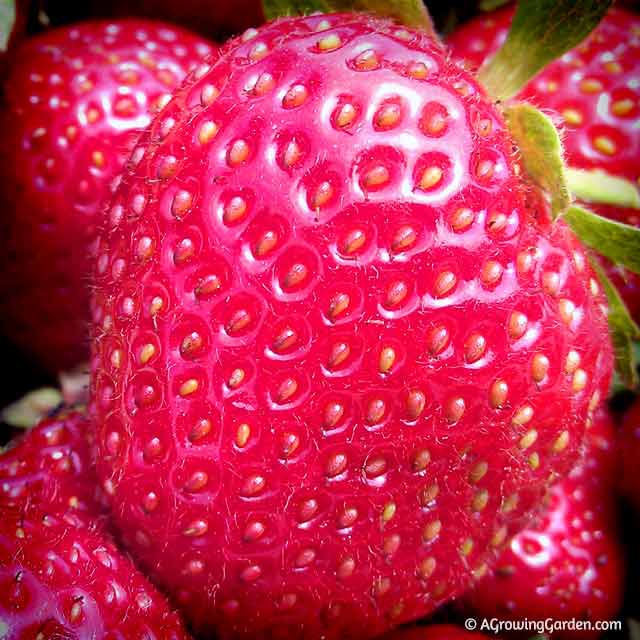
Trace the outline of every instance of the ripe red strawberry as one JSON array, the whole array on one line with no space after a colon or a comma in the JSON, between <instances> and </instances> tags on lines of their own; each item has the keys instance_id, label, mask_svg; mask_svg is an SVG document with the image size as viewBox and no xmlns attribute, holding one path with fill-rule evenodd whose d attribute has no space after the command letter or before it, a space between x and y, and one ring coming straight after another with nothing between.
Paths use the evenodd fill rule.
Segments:
<instances>
[{"instance_id":1,"label":"ripe red strawberry","mask_svg":"<svg viewBox=\"0 0 640 640\"><path fill-rule=\"evenodd\" d=\"M442 624L419 627L405 628L392 631L384 636L383 640L488 640L488 636L480 633L471 632L454 625Z\"/></svg>"},{"instance_id":2,"label":"ripe red strawberry","mask_svg":"<svg viewBox=\"0 0 640 640\"><path fill-rule=\"evenodd\" d=\"M70 508L79 512L92 514L96 509L98 488L94 468L91 463L87 436L89 421L84 413L76 410L63 410L42 422L5 448L0 457L0 509L10 508L19 511L34 503L49 505L62 510Z\"/></svg>"},{"instance_id":3,"label":"ripe red strawberry","mask_svg":"<svg viewBox=\"0 0 640 640\"><path fill-rule=\"evenodd\" d=\"M115 195L97 253L93 307L92 407L98 430L98 471L125 541L151 574L174 594L195 627L204 633L216 625L224 636L338 638L370 636L423 615L460 592L493 555L491 542L522 526L553 476L567 471L580 444L586 418L595 407L612 365L602 299L581 247L563 223L551 224L541 200L518 172L503 118L470 75L462 72L432 38L372 17L344 14L280 20L228 43L215 63L196 70L142 137Z\"/></svg>"},{"instance_id":4,"label":"ripe red strawberry","mask_svg":"<svg viewBox=\"0 0 640 640\"><path fill-rule=\"evenodd\" d=\"M5 106L0 116L1 196L4 210L0 227L3 248L0 252L0 329L52 370L68 369L87 357L86 327L88 302L88 241L99 218L99 209L114 176L118 174L139 131L150 122L150 113L164 102L186 74L211 49L206 43L185 31L160 23L145 21L124 21L112 23L93 22L50 31L20 45L5 88Z\"/></svg>"},{"instance_id":5,"label":"ripe red strawberry","mask_svg":"<svg viewBox=\"0 0 640 640\"><path fill-rule=\"evenodd\" d=\"M566 55L550 64L527 85L518 96L542 108L555 111L564 126L564 144L568 166L579 169L601 168L612 175L626 179L637 185L640 178L640 129L638 125L640 114L640 88L637 81L640 71L640 17L627 11L613 8L586 41ZM504 40L513 14L514 9L510 6L473 20L461 27L448 41L455 56L467 61L471 67L477 67L495 52ZM633 316L640 320L640 276L610 264L608 273L619 289ZM602 215L636 226L640 226L640 210L592 203L588 206Z\"/></svg>"},{"instance_id":6,"label":"ripe red strawberry","mask_svg":"<svg viewBox=\"0 0 640 640\"><path fill-rule=\"evenodd\" d=\"M478 615L488 618L541 620L548 618L558 621L571 619L596 621L614 619L620 608L624 581L624 558L617 537L617 515L615 506L614 489L617 464L616 432L607 411L600 410L588 431L585 458L568 477L552 488L548 507L538 523L515 536L501 556L493 572L480 582L468 600ZM553 638L596 638L600 634L581 631L559 632Z\"/></svg>"},{"instance_id":7,"label":"ripe red strawberry","mask_svg":"<svg viewBox=\"0 0 640 640\"><path fill-rule=\"evenodd\" d=\"M0 511L0 634L3 640L16 640L26 638L117 638L172 640L189 638L178 616L168 606L166 600L113 544L104 534L85 526L83 522L32 507L23 514Z\"/></svg>"},{"instance_id":8,"label":"ripe red strawberry","mask_svg":"<svg viewBox=\"0 0 640 640\"><path fill-rule=\"evenodd\" d=\"M71 410L44 421L26 434L23 439L0 455L0 637L6 640L29 638L188 638L177 615L171 611L166 601L115 546L105 531L101 505L96 500L97 486L86 439L87 419L83 414Z\"/></svg>"},{"instance_id":9,"label":"ripe red strawberry","mask_svg":"<svg viewBox=\"0 0 640 640\"><path fill-rule=\"evenodd\" d=\"M638 471L638 460L640 460L640 402L636 401L629 411L625 414L620 431L619 439L621 455L621 465L620 482L622 493L640 510L640 475Z\"/></svg>"}]
</instances>

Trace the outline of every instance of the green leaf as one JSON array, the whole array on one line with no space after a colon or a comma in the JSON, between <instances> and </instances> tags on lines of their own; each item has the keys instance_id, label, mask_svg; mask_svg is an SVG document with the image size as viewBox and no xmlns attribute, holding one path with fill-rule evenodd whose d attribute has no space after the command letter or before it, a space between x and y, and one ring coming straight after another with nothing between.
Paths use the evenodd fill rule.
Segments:
<instances>
[{"instance_id":1,"label":"green leaf","mask_svg":"<svg viewBox=\"0 0 640 640\"><path fill-rule=\"evenodd\" d=\"M561 142L558 132L550 118L533 106L527 103L516 103L506 107L504 114L511 133L518 144L521 154L521 161L530 178L549 195L554 219L567 208L570 203L570 196L565 177Z\"/></svg>"},{"instance_id":2,"label":"green leaf","mask_svg":"<svg viewBox=\"0 0 640 640\"><path fill-rule=\"evenodd\" d=\"M608 219L579 206L571 205L564 214L564 218L581 241L592 248L598 253L636 273L640 274L640 229L623 223Z\"/></svg>"},{"instance_id":3,"label":"green leaf","mask_svg":"<svg viewBox=\"0 0 640 640\"><path fill-rule=\"evenodd\" d=\"M570 191L577 198L587 202L627 208L640 209L640 194L636 186L632 181L612 175L600 169L590 170L567 168L565 174Z\"/></svg>"},{"instance_id":4,"label":"green leaf","mask_svg":"<svg viewBox=\"0 0 640 640\"><path fill-rule=\"evenodd\" d=\"M52 410L62 403L63 398L59 390L46 387L29 392L23 397L3 409L0 413L0 418L4 424L17 428L29 428L33 426Z\"/></svg>"},{"instance_id":5,"label":"green leaf","mask_svg":"<svg viewBox=\"0 0 640 640\"><path fill-rule=\"evenodd\" d=\"M5 52L7 51L10 38L16 22L16 8L14 0L0 0L0 51Z\"/></svg>"},{"instance_id":6,"label":"green leaf","mask_svg":"<svg viewBox=\"0 0 640 640\"><path fill-rule=\"evenodd\" d=\"M591 264L601 283L608 300L609 307L608 320L611 338L614 350L616 371L627 388L635 388L638 384L637 364L635 358L635 353L632 341L640 339L640 329L631 317L627 308L621 298L617 289L609 279L605 273L597 258L592 258Z\"/></svg>"},{"instance_id":7,"label":"green leaf","mask_svg":"<svg viewBox=\"0 0 640 640\"><path fill-rule=\"evenodd\" d=\"M285 16L305 15L316 12L328 13L335 12L367 12L383 17L392 18L408 27L419 28L436 38L436 33L429 14L422 0L263 0L263 8L265 17L269 20Z\"/></svg>"},{"instance_id":8,"label":"green leaf","mask_svg":"<svg viewBox=\"0 0 640 640\"><path fill-rule=\"evenodd\" d=\"M495 56L480 69L479 78L493 97L499 100L505 100L517 94L524 85L548 64L574 47L587 37L607 12L613 0L519 0L507 39Z\"/></svg>"}]
</instances>

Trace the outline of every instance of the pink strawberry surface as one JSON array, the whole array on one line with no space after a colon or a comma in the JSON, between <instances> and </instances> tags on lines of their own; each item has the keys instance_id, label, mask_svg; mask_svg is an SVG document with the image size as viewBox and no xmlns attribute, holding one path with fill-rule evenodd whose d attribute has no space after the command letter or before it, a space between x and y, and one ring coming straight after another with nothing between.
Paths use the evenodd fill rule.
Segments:
<instances>
[{"instance_id":1,"label":"pink strawberry surface","mask_svg":"<svg viewBox=\"0 0 640 640\"><path fill-rule=\"evenodd\" d=\"M602 169L615 176L624 178L638 185L640 180L640 85L640 17L626 10L613 8L585 42L549 65L524 88L518 96L546 110L553 110L563 126L563 142L569 166L580 169ZM448 43L456 57L466 60L473 69L479 67L483 60L494 54L506 37L513 13L513 7L509 6L485 16L479 17L464 25L450 37ZM608 272L620 290L630 310L636 319L640 318L640 276L610 264ZM601 205L589 204L590 208L607 217L636 226L640 225L640 210Z\"/></svg>"},{"instance_id":2,"label":"pink strawberry surface","mask_svg":"<svg viewBox=\"0 0 640 640\"><path fill-rule=\"evenodd\" d=\"M4 210L0 227L3 248L0 252L0 329L53 371L68 369L87 357L88 275L90 271L87 246L100 217L102 201L109 192L110 181L119 173L140 130L150 122L152 112L165 102L187 73L212 47L186 31L159 22L126 21L92 22L53 30L20 44L4 89L5 104L0 114L1 197Z\"/></svg>"},{"instance_id":3,"label":"pink strawberry surface","mask_svg":"<svg viewBox=\"0 0 640 640\"><path fill-rule=\"evenodd\" d=\"M595 622L613 620L621 607L625 564L617 533L617 512L615 504L615 484L618 461L615 428L608 413L602 409L596 415L587 433L585 457L569 476L551 489L548 506L539 522L516 535L502 554L491 575L481 580L468 601L478 615L486 618L542 620L548 618L558 621L575 619ZM598 638L601 633L580 631L553 633L554 638Z\"/></svg>"},{"instance_id":4,"label":"pink strawberry surface","mask_svg":"<svg viewBox=\"0 0 640 640\"><path fill-rule=\"evenodd\" d=\"M428 613L463 590L493 557L493 543L523 526L552 478L569 470L612 367L602 296L579 243L562 223L552 225L537 193L520 175L502 117L472 77L450 62L445 51L424 33L408 31L383 20L346 14L280 20L226 44L220 56L195 71L142 137L115 194L97 250L93 305L92 414L98 429L98 472L125 542L153 578L172 593L195 628L205 633L216 627L222 636L333 638L369 637Z\"/></svg>"},{"instance_id":5,"label":"pink strawberry surface","mask_svg":"<svg viewBox=\"0 0 640 640\"><path fill-rule=\"evenodd\" d=\"M66 410L41 423L0 455L0 636L3 640L101 638L112 640L184 639L188 637L177 614L172 611L164 598L114 545L104 527L103 507L96 497L97 484L90 458L87 437L88 421L83 413Z\"/></svg>"}]
</instances>

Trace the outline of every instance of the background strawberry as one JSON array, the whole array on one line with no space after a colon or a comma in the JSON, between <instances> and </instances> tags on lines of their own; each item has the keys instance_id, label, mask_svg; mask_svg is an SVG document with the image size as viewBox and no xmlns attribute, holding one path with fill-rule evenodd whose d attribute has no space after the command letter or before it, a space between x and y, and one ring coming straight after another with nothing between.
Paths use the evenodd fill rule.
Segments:
<instances>
[{"instance_id":1,"label":"background strawberry","mask_svg":"<svg viewBox=\"0 0 640 640\"><path fill-rule=\"evenodd\" d=\"M557 620L613 620L621 607L625 563L617 534L617 513L614 491L618 461L615 430L609 414L601 409L596 415L587 433L585 457L569 476L551 489L549 503L539 522L515 536L499 559L491 575L482 580L469 598L470 604L479 617L504 619ZM575 631L554 633L554 638L596 638L601 635L596 632Z\"/></svg>"},{"instance_id":2,"label":"background strawberry","mask_svg":"<svg viewBox=\"0 0 640 640\"><path fill-rule=\"evenodd\" d=\"M578 169L602 169L611 174L628 180L637 187L640 176L638 160L640 156L640 89L636 80L640 74L640 18L626 10L613 8L585 42L549 65L522 90L518 97L530 101L541 108L555 111L564 129L563 141L568 165ZM455 56L466 61L473 68L478 68L484 60L492 56L506 37L513 13L511 5L487 15L477 17L461 27L447 40ZM633 316L640 319L640 276L611 264L607 272L620 291ZM616 207L593 203L588 206L602 215L636 226L640 225L640 210L633 208Z\"/></svg>"},{"instance_id":3,"label":"background strawberry","mask_svg":"<svg viewBox=\"0 0 640 640\"><path fill-rule=\"evenodd\" d=\"M563 223L551 224L538 192L519 175L503 119L472 77L459 69L430 37L374 18L344 14L280 20L226 44L218 60L195 71L144 134L116 192L97 251L93 307L92 410L98 430L98 470L125 542L152 575L172 593L196 628L204 632L217 625L223 636L362 638L426 614L467 587L472 573L483 573L497 543L523 525L553 476L567 472L579 447L586 419L598 404L612 367L603 303L581 247Z\"/></svg>"},{"instance_id":4,"label":"background strawberry","mask_svg":"<svg viewBox=\"0 0 640 640\"><path fill-rule=\"evenodd\" d=\"M140 129L149 123L152 111L162 104L192 66L211 50L207 44L187 32L159 23L140 21L94 22L53 30L20 45L5 88L5 103L0 118L2 171L0 192L5 212L0 223L2 246L0 253L0 328L51 370L68 369L87 356L86 334L89 262L87 245L111 180L119 172Z\"/></svg>"},{"instance_id":5,"label":"background strawberry","mask_svg":"<svg viewBox=\"0 0 640 640\"><path fill-rule=\"evenodd\" d=\"M640 475L638 471L638 461L640 457L640 402L636 401L629 411L625 414L620 431L620 448L622 461L620 479L622 492L640 511Z\"/></svg>"},{"instance_id":6,"label":"background strawberry","mask_svg":"<svg viewBox=\"0 0 640 640\"><path fill-rule=\"evenodd\" d=\"M87 442L87 419L81 412L65 410L41 423L0 455L0 636L5 640L32 638L127 638L187 639L187 635L177 614L170 609L165 599L114 545L105 529L104 510L96 495L98 489Z\"/></svg>"}]
</instances>

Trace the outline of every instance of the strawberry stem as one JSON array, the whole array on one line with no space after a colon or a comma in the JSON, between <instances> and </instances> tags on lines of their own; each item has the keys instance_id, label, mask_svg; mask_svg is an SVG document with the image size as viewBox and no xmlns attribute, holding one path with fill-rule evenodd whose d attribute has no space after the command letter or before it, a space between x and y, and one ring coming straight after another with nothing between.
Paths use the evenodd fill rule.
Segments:
<instances>
[{"instance_id":1,"label":"strawberry stem","mask_svg":"<svg viewBox=\"0 0 640 640\"><path fill-rule=\"evenodd\" d=\"M595 28L606 13L611 4L611 0L519 0L507 39L495 56L481 68L478 75L490 94L497 100L506 100L517 94L524 85L549 63L577 45Z\"/></svg>"}]
</instances>

